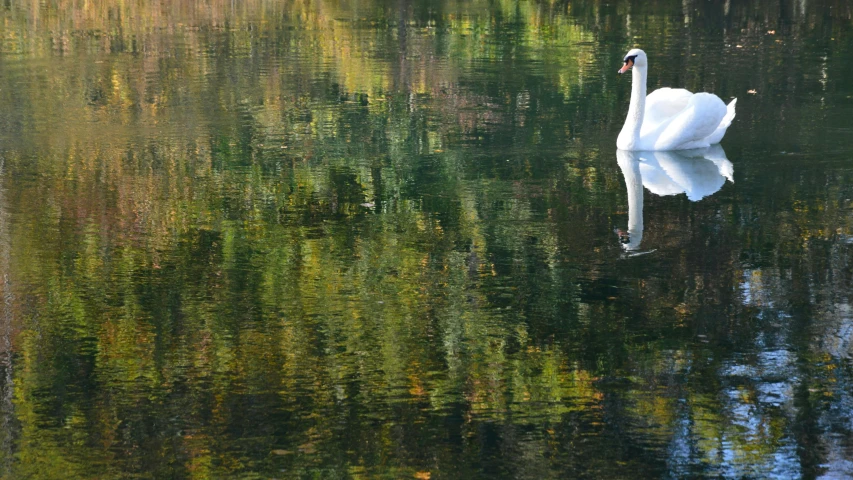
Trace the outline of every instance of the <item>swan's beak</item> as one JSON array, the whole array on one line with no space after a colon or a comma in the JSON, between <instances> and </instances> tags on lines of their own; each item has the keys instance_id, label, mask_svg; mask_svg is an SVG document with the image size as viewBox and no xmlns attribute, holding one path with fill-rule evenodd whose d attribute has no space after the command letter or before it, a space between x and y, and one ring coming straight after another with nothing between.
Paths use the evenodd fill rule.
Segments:
<instances>
[{"instance_id":1,"label":"swan's beak","mask_svg":"<svg viewBox=\"0 0 853 480\"><path fill-rule=\"evenodd\" d=\"M618 73L621 74L627 71L632 67L634 63L632 58L629 58L625 60L625 64L622 68L618 70Z\"/></svg>"}]
</instances>

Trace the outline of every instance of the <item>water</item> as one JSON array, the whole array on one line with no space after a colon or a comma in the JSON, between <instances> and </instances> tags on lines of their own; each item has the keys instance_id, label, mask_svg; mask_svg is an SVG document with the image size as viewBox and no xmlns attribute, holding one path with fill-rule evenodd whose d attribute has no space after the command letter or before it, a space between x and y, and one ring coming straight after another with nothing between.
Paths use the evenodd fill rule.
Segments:
<instances>
[{"instance_id":1,"label":"water","mask_svg":"<svg viewBox=\"0 0 853 480\"><path fill-rule=\"evenodd\" d=\"M853 475L853 264L853 117L853 9L844 2L789 1L709 2L364 1L224 2L7 2L0 15L0 294L0 470L4 478L429 478L847 477ZM649 87L676 86L738 99L738 116L718 150L677 154L625 154L614 149L630 97L630 79L615 74L625 52L636 45L650 54Z\"/></svg>"}]
</instances>

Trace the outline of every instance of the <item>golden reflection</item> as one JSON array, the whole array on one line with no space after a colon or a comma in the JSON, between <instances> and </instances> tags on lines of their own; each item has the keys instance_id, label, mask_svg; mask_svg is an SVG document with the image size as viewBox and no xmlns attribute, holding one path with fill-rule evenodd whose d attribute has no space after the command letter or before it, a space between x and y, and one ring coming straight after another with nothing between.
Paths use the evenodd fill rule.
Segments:
<instances>
[{"instance_id":1,"label":"golden reflection","mask_svg":"<svg viewBox=\"0 0 853 480\"><path fill-rule=\"evenodd\" d=\"M9 433L0 435L2 478L229 477L246 476L387 477L570 476L665 476L682 420L690 421L687 476L704 474L728 446L742 465L753 466L776 455L796 416L771 408L746 435L741 410L762 405L753 387L721 389L719 360L751 351L739 334L765 327L754 319L780 298L810 298L812 284L805 280L791 296L783 287L787 278L805 279L826 255L803 255L784 268L742 269L737 258L784 247L801 254L812 239L831 241L848 229L843 181L801 196L774 230L758 239L732 209L695 214L696 225L713 225L742 245L709 248L720 257L673 255L664 274L614 264L602 225L625 201L618 171L607 151L622 93L601 73L611 48L621 53L629 14L632 32L664 51L685 35L681 16L646 14L625 2L484 1L462 2L308 1L115 2L62 0L9 5L0 15L0 163L0 323L0 415ZM622 158L617 161L628 189L628 241L622 248L636 252L643 238L643 186L658 195L681 193L696 201L733 179L724 154L699 158ZM835 291L845 292L845 250L833 244ZM754 35L759 27L751 22L724 35ZM756 40L773 64L782 51ZM815 397L835 392L820 384Z\"/></svg>"}]
</instances>

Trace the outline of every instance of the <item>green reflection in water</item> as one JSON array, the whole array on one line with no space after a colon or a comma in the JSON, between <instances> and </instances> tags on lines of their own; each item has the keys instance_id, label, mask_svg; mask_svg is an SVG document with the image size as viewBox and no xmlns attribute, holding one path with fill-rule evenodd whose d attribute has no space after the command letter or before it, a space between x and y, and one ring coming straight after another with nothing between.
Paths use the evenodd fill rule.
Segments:
<instances>
[{"instance_id":1,"label":"green reflection in water","mask_svg":"<svg viewBox=\"0 0 853 480\"><path fill-rule=\"evenodd\" d=\"M215 2L199 5L62 1L5 7L0 31L0 154L3 162L0 224L0 266L2 270L2 470L5 478L216 478L233 476L346 478L804 476L850 473L851 234L850 97L849 6L817 2L613 2ZM616 161L615 140L627 107L630 85L612 74L629 45L652 52L649 86L674 85L739 97L738 116L724 143L735 179L704 199L660 195L649 184L642 200L642 256L626 256L614 229L630 227L628 176Z\"/></svg>"}]
</instances>

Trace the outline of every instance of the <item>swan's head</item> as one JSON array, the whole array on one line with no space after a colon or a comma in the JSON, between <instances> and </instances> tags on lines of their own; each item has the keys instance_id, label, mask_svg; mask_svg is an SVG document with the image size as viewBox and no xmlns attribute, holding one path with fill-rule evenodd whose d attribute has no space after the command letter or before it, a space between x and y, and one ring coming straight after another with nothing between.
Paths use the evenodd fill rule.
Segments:
<instances>
[{"instance_id":1,"label":"swan's head","mask_svg":"<svg viewBox=\"0 0 853 480\"><path fill-rule=\"evenodd\" d=\"M647 59L646 55L644 51L640 49L632 49L625 55L624 60L624 64L622 68L618 70L618 73L622 74L630 69L634 66L641 67L647 67Z\"/></svg>"}]
</instances>

